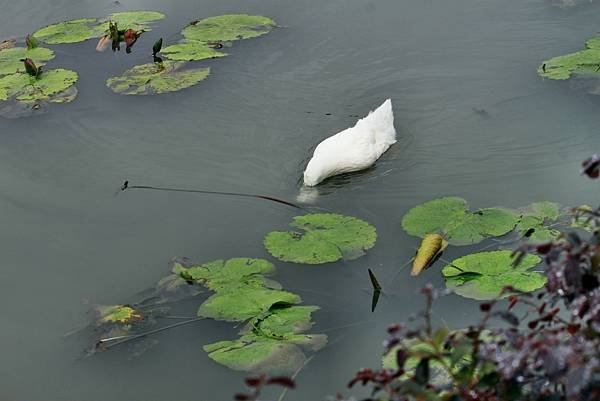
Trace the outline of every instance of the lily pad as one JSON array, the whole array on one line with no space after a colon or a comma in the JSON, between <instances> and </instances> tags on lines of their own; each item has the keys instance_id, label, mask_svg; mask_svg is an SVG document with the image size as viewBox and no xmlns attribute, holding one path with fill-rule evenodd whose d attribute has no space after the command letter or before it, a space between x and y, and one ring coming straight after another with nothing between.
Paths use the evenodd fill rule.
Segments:
<instances>
[{"instance_id":1,"label":"lily pad","mask_svg":"<svg viewBox=\"0 0 600 401\"><path fill-rule=\"evenodd\" d=\"M165 18L164 14L158 12L148 11L136 11L134 12L125 12L115 13L101 19L93 18L86 18L71 20L50 25L40 29L33 34L35 38L49 44L60 44L81 42L90 39L104 36L108 30L108 21L116 22L121 29L150 30L150 22L156 21Z\"/></svg>"},{"instance_id":2,"label":"lily pad","mask_svg":"<svg viewBox=\"0 0 600 401\"><path fill-rule=\"evenodd\" d=\"M259 286L265 284L264 276L273 273L275 269L272 263L263 259L239 258L233 258L226 261L222 260L217 260L200 265L187 268L182 263L175 263L173 267L173 272L188 280L192 280L214 291L230 290L241 285L248 285Z\"/></svg>"},{"instance_id":3,"label":"lily pad","mask_svg":"<svg viewBox=\"0 0 600 401\"><path fill-rule=\"evenodd\" d=\"M557 57L544 61L537 71L540 76L556 80L564 80L568 79L574 74L589 74L600 75L600 37L595 37L590 39L586 43L586 49L573 53Z\"/></svg>"},{"instance_id":4,"label":"lily pad","mask_svg":"<svg viewBox=\"0 0 600 401\"><path fill-rule=\"evenodd\" d=\"M37 39L49 44L53 44L74 43L84 41L96 37L102 36L94 26L97 21L95 18L84 18L53 24L45 27L35 32L33 36Z\"/></svg>"},{"instance_id":5,"label":"lily pad","mask_svg":"<svg viewBox=\"0 0 600 401\"><path fill-rule=\"evenodd\" d=\"M289 373L294 371L301 367L306 361L305 350L316 351L322 348L327 342L327 336L323 334L298 334L312 327L310 314L319 308L312 306L296 306L286 307L278 306L271 309L265 317L252 319L247 330L237 341L223 341L204 346L204 350L209 353L209 357L217 362L235 370L250 371L261 371Z\"/></svg>"},{"instance_id":6,"label":"lily pad","mask_svg":"<svg viewBox=\"0 0 600 401\"><path fill-rule=\"evenodd\" d=\"M278 259L288 262L312 264L319 264L336 261L342 259L355 259L363 255L366 251L374 246L377 236L375 228L366 222L357 218L335 214L309 214L295 217L289 226L301 230L301 232L275 231L268 234L264 240L264 244L269 253Z\"/></svg>"},{"instance_id":7,"label":"lily pad","mask_svg":"<svg viewBox=\"0 0 600 401\"><path fill-rule=\"evenodd\" d=\"M186 39L204 42L217 41L228 41L258 37L268 33L278 25L273 20L267 17L243 14L231 14L211 17L194 22L182 30L182 34Z\"/></svg>"},{"instance_id":8,"label":"lily pad","mask_svg":"<svg viewBox=\"0 0 600 401\"><path fill-rule=\"evenodd\" d=\"M182 62L176 62L166 61L162 63L150 63L136 66L126 71L120 76L109 78L107 81L107 86L116 93L127 95L144 95L159 94L178 91L190 87L207 78L210 73L210 68L191 69L179 70L186 63Z\"/></svg>"},{"instance_id":9,"label":"lily pad","mask_svg":"<svg viewBox=\"0 0 600 401\"><path fill-rule=\"evenodd\" d=\"M556 238L560 232L545 225L545 224L554 222L560 217L560 205L552 202L545 201L541 202L533 203L527 208L523 212L521 219L516 227L522 237L527 237L530 241L539 242L549 241Z\"/></svg>"},{"instance_id":10,"label":"lily pad","mask_svg":"<svg viewBox=\"0 0 600 401\"><path fill-rule=\"evenodd\" d=\"M458 294L465 297L480 300L493 299L499 297L504 287L509 286L520 292L531 292L544 286L547 280L545 275L528 270L540 263L541 259L537 256L529 254L525 256L518 266L513 267L514 258L510 250L475 253L459 258L443 268L442 272L446 279L446 286ZM503 297L511 294L504 293Z\"/></svg>"},{"instance_id":11,"label":"lily pad","mask_svg":"<svg viewBox=\"0 0 600 401\"><path fill-rule=\"evenodd\" d=\"M452 245L461 245L476 244L488 237L504 235L514 229L519 219L519 214L512 210L501 208L490 208L480 209L474 212L470 212L466 200L458 197L445 197L426 202L409 210L402 218L402 227L408 234L420 237L435 233L440 234Z\"/></svg>"},{"instance_id":12,"label":"lily pad","mask_svg":"<svg viewBox=\"0 0 600 401\"><path fill-rule=\"evenodd\" d=\"M30 58L38 66L45 64L48 61L54 58L54 52L50 49L38 47L30 49L22 47L7 48L9 49L0 50L0 76L20 72L24 72L24 67L22 59Z\"/></svg>"},{"instance_id":13,"label":"lily pad","mask_svg":"<svg viewBox=\"0 0 600 401\"><path fill-rule=\"evenodd\" d=\"M99 20L98 24L95 28L96 33L98 36L102 36L108 31L109 27L108 23L111 21L117 24L120 29L132 29L138 31L142 30L149 31L150 29L150 23L153 22L164 19L165 15L159 12L151 11L132 11L130 12L120 12L111 14L108 16Z\"/></svg>"},{"instance_id":14,"label":"lily pad","mask_svg":"<svg viewBox=\"0 0 600 401\"><path fill-rule=\"evenodd\" d=\"M288 305L300 303L301 299L298 295L285 291L251 285L247 286L240 286L233 289L220 291L208 298L198 309L198 316L217 320L232 321L243 321L263 314L268 311L275 305Z\"/></svg>"},{"instance_id":15,"label":"lily pad","mask_svg":"<svg viewBox=\"0 0 600 401\"><path fill-rule=\"evenodd\" d=\"M78 76L76 72L70 70L60 69L54 69L45 72L37 79L25 73L21 73L11 74L0 78L0 100L7 100L14 97L17 101L30 102L38 101L42 100L47 101L53 101L54 97L59 98L58 102L63 102L72 100L72 99L61 97L62 93L72 87L77 80Z\"/></svg>"},{"instance_id":16,"label":"lily pad","mask_svg":"<svg viewBox=\"0 0 600 401\"><path fill-rule=\"evenodd\" d=\"M197 61L201 60L221 57L225 57L227 54L215 50L210 46L204 42L184 40L180 43L168 46L162 49L161 53L170 60L179 61Z\"/></svg>"}]
</instances>

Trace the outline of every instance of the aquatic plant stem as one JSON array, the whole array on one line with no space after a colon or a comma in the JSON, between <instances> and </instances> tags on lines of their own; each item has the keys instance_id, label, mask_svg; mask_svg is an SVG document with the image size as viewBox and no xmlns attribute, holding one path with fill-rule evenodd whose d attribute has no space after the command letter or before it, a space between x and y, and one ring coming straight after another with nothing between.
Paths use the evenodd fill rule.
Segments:
<instances>
[{"instance_id":1,"label":"aquatic plant stem","mask_svg":"<svg viewBox=\"0 0 600 401\"><path fill-rule=\"evenodd\" d=\"M142 185L128 185L128 181L126 181L121 188L121 192L130 189L134 189L151 190L173 192L193 193L214 195L231 196L245 197L261 199L283 204L294 208L307 211L306 209L289 201L271 196L254 194L230 192L218 191L213 191L193 189L148 186Z\"/></svg>"},{"instance_id":2,"label":"aquatic plant stem","mask_svg":"<svg viewBox=\"0 0 600 401\"><path fill-rule=\"evenodd\" d=\"M290 378L294 381L298 375L308 364L314 357L314 355L312 355L304 361L304 363L294 372ZM278 401L283 401L283 400L289 389L288 387L284 387L281 394L280 395L277 400Z\"/></svg>"},{"instance_id":3,"label":"aquatic plant stem","mask_svg":"<svg viewBox=\"0 0 600 401\"><path fill-rule=\"evenodd\" d=\"M97 346L102 347L102 350L107 350L114 347L130 341L136 339L154 334L174 328L178 327L202 320L206 318L200 317L192 319L159 328L142 333L133 335L125 336L114 337L106 339L100 339ZM105 343L112 342L109 345ZM113 342L110 341L117 341Z\"/></svg>"}]
</instances>

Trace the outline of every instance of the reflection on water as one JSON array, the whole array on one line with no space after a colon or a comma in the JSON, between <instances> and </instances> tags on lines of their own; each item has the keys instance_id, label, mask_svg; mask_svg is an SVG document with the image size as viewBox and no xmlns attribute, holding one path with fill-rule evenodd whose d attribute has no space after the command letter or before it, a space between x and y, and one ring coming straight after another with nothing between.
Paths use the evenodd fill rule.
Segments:
<instances>
[{"instance_id":1,"label":"reflection on water","mask_svg":"<svg viewBox=\"0 0 600 401\"><path fill-rule=\"evenodd\" d=\"M286 394L286 401L316 399L343 389L355 369L376 364L387 324L406 318L422 304L416 290L428 280L442 286L439 263L413 279L406 267L419 241L400 230L400 217L414 205L439 196L457 195L467 199L473 208L497 206L515 207L545 199L568 205L597 202L597 190L577 174L579 162L599 147L600 99L565 83L542 80L535 73L541 60L578 50L597 30L600 5L586 2L563 9L543 0L473 1L409 0L183 1L144 0L94 1L57 0L42 2L26 0L1 4L0 37L22 36L54 21L142 9L163 11L168 18L138 39L133 52L97 53L94 41L53 47L58 57L49 63L80 72L77 101L31 118L0 121L0 202L3 212L0 265L3 361L0 365L0 398L31 400L148 400L231 399L243 375L211 362L201 346L237 336L237 329L224 322L204 321L162 333L145 353L144 343L80 359L89 337L63 335L86 324L89 305L123 303L167 274L170 259L184 255L197 262L234 257L269 257L261 243L266 232L284 228L297 212L289 207L250 198L197 196L186 193L130 191L114 196L114 191L125 179L159 187L204 188L215 191L267 194L293 200L302 193L300 177L316 143L348 127L384 99L392 98L399 141L368 171L330 179L308 196L316 207L366 219L378 229L378 244L361 259L322 266L302 266L278 262L275 279L310 305L321 305L313 331L328 334L330 342L298 376L299 389ZM283 26L261 39L235 42L212 75L197 86L178 93L146 97L116 96L103 83L134 65L148 61L153 43L162 36L166 45L179 41L181 28L191 20L234 11L271 16ZM478 309L470 300L450 296L436 308L436 317L454 328L470 322ZM371 312L372 289L366 269L371 268L384 289L375 312ZM479 247L456 247L443 255L448 261ZM194 304L181 304L178 314L195 315Z\"/></svg>"}]
</instances>

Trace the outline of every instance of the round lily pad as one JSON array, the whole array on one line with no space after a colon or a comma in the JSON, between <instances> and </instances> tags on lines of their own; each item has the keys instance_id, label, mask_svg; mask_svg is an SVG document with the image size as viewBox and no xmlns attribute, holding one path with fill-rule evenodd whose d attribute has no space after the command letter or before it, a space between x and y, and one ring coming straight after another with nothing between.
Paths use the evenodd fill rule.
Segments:
<instances>
[{"instance_id":1,"label":"round lily pad","mask_svg":"<svg viewBox=\"0 0 600 401\"><path fill-rule=\"evenodd\" d=\"M230 291L226 290L219 291L206 300L198 309L198 316L217 320L232 321L243 321L265 313L274 305L288 305L300 303L302 299L297 295L289 292L251 285L237 287Z\"/></svg>"},{"instance_id":2,"label":"round lily pad","mask_svg":"<svg viewBox=\"0 0 600 401\"><path fill-rule=\"evenodd\" d=\"M94 28L95 33L97 37L102 36L109 30L109 21L115 22L120 29L132 29L136 31L150 31L150 22L154 22L165 18L165 15L159 12L151 11L132 11L128 12L120 12L111 14L106 17L99 20Z\"/></svg>"},{"instance_id":3,"label":"round lily pad","mask_svg":"<svg viewBox=\"0 0 600 401\"><path fill-rule=\"evenodd\" d=\"M200 265L187 268L179 263L175 263L173 267L173 272L188 280L193 280L206 287L214 291L230 290L241 285L265 285L264 276L273 273L276 268L269 261L262 259L240 258L233 258L226 261L222 260L217 260Z\"/></svg>"},{"instance_id":4,"label":"round lily pad","mask_svg":"<svg viewBox=\"0 0 600 401\"><path fill-rule=\"evenodd\" d=\"M74 43L83 41L100 36L94 26L97 21L95 18L84 18L53 24L45 27L35 32L33 36L37 39L49 44L53 44Z\"/></svg>"},{"instance_id":5,"label":"round lily pad","mask_svg":"<svg viewBox=\"0 0 600 401\"><path fill-rule=\"evenodd\" d=\"M41 66L46 62L54 58L54 52L50 49L38 47L30 49L22 47L7 48L9 49L0 50L0 76L20 72L24 72L24 65L22 59L30 58L37 66Z\"/></svg>"},{"instance_id":6,"label":"round lily pad","mask_svg":"<svg viewBox=\"0 0 600 401\"><path fill-rule=\"evenodd\" d=\"M586 49L573 53L557 57L544 61L538 68L537 72L540 76L556 80L564 80L568 79L574 74L600 74L600 37L595 37L590 39L586 43Z\"/></svg>"},{"instance_id":7,"label":"round lily pad","mask_svg":"<svg viewBox=\"0 0 600 401\"><path fill-rule=\"evenodd\" d=\"M451 245L461 245L476 244L488 237L501 236L513 230L520 217L517 212L502 208L490 208L480 209L474 212L470 212L466 200L458 197L445 197L426 202L409 210L402 218L402 227L408 234L420 237L436 233L441 234Z\"/></svg>"},{"instance_id":8,"label":"round lily pad","mask_svg":"<svg viewBox=\"0 0 600 401\"><path fill-rule=\"evenodd\" d=\"M528 292L536 290L544 286L547 280L545 275L528 270L540 263L541 259L537 256L529 254L524 257L518 266L513 266L514 258L510 250L475 253L459 258L443 268L442 272L446 279L446 286L458 294L465 297L480 300L493 299L499 297L504 287L510 286L521 292ZM503 298L511 294L504 293Z\"/></svg>"},{"instance_id":9,"label":"round lily pad","mask_svg":"<svg viewBox=\"0 0 600 401\"><path fill-rule=\"evenodd\" d=\"M555 239L560 233L558 230L548 227L548 223L553 223L560 217L560 205L553 202L544 201L533 203L523 210L523 214L516 228L519 233L522 237L527 237L528 241L539 242L543 242Z\"/></svg>"},{"instance_id":10,"label":"round lily pad","mask_svg":"<svg viewBox=\"0 0 600 401\"><path fill-rule=\"evenodd\" d=\"M319 307L309 306L275 306L268 311L265 316L255 318L248 325L249 329L236 341L223 341L204 346L204 350L209 353L209 357L217 362L235 370L249 371L292 372L298 369L306 360L305 350L316 351L322 348L327 342L327 336L323 334L299 334L312 326L309 315Z\"/></svg>"},{"instance_id":11,"label":"round lily pad","mask_svg":"<svg viewBox=\"0 0 600 401\"><path fill-rule=\"evenodd\" d=\"M170 60L179 61L196 61L213 58L224 57L228 54L214 50L211 46L203 42L186 40L179 43L165 47L160 53Z\"/></svg>"},{"instance_id":12,"label":"round lily pad","mask_svg":"<svg viewBox=\"0 0 600 401\"><path fill-rule=\"evenodd\" d=\"M309 214L295 217L289 226L302 231L275 231L268 234L264 240L264 244L269 253L278 259L288 262L312 264L319 264L333 262L342 259L355 259L363 255L366 251L374 246L377 236L375 228L366 222L357 218L336 214Z\"/></svg>"},{"instance_id":13,"label":"round lily pad","mask_svg":"<svg viewBox=\"0 0 600 401\"><path fill-rule=\"evenodd\" d=\"M270 18L261 16L242 14L235 14L211 17L194 22L182 30L182 34L186 39L205 42L216 41L228 41L251 38L261 36L270 32L277 24Z\"/></svg>"},{"instance_id":14,"label":"round lily pad","mask_svg":"<svg viewBox=\"0 0 600 401\"><path fill-rule=\"evenodd\" d=\"M210 68L191 69L179 70L186 63L182 62L176 62L166 61L162 63L150 63L136 66L126 71L120 76L109 78L107 81L107 86L116 93L127 95L144 95L159 94L178 91L192 86L208 77L210 73Z\"/></svg>"},{"instance_id":15,"label":"round lily pad","mask_svg":"<svg viewBox=\"0 0 600 401\"><path fill-rule=\"evenodd\" d=\"M7 100L14 97L18 101L31 102L40 100L51 101L57 96L62 98L58 102L66 101L60 95L65 91L72 87L77 80L78 76L76 72L64 69L55 69L43 72L39 78L35 78L25 73L21 73L11 74L0 78L0 100Z\"/></svg>"}]
</instances>

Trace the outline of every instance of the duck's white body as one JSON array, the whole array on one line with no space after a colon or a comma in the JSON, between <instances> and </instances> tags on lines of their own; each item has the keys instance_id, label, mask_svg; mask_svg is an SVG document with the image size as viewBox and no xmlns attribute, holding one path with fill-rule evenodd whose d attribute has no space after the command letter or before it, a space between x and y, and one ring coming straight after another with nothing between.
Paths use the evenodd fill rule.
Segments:
<instances>
[{"instance_id":1,"label":"duck's white body","mask_svg":"<svg viewBox=\"0 0 600 401\"><path fill-rule=\"evenodd\" d=\"M387 99L381 106L359 121L354 126L324 140L316 147L315 151L304 172L304 185L309 186L315 186L328 177L344 173L357 171L365 169L374 164L377 160L390 146L396 142L396 132L394 126L394 119L391 100Z\"/></svg>"}]
</instances>

